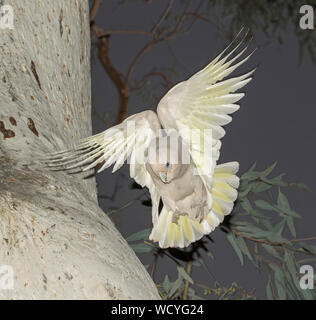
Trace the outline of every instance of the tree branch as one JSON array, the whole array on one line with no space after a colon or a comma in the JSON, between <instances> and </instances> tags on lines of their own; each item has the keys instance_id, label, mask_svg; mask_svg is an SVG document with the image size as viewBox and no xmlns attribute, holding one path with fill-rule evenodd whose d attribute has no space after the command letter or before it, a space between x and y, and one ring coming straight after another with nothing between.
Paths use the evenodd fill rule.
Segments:
<instances>
[{"instance_id":1,"label":"tree branch","mask_svg":"<svg viewBox=\"0 0 316 320\"><path fill-rule=\"evenodd\" d=\"M94 20L95 17L100 6L102 0L95 0L90 11L89 18L90 18L90 22Z\"/></svg>"},{"instance_id":2,"label":"tree branch","mask_svg":"<svg viewBox=\"0 0 316 320\"><path fill-rule=\"evenodd\" d=\"M154 26L151 31L152 33L156 33L156 32L161 24L162 24L168 15L173 5L174 1L175 0L170 0L168 5L167 7L161 16L161 17L158 21Z\"/></svg>"},{"instance_id":3,"label":"tree branch","mask_svg":"<svg viewBox=\"0 0 316 320\"><path fill-rule=\"evenodd\" d=\"M126 118L127 114L129 98L129 91L128 87L124 81L121 74L116 70L111 61L109 55L109 36L103 36L99 41L98 48L99 52L98 53L99 58L102 65L115 85L117 89L119 97L119 110L117 119L117 123L122 122Z\"/></svg>"},{"instance_id":4,"label":"tree branch","mask_svg":"<svg viewBox=\"0 0 316 320\"><path fill-rule=\"evenodd\" d=\"M181 29L186 18L191 16L189 10L192 4L192 0L188 1L187 5L186 5L173 30L166 28L159 29L163 24L172 9L174 4L174 0L170 0L167 6L162 13L156 24L152 27L151 31L133 30L104 30L100 27L92 23L91 29L93 36L99 38L99 42L98 46L99 52L99 58L104 68L117 89L119 96L119 110L117 120L116 122L119 123L124 120L127 116L129 99L129 95L133 73L137 65L145 54L158 44L162 42L166 42L182 33ZM118 72L111 62L109 55L109 34L131 34L148 35L153 37L136 55L129 67L125 78ZM94 16L100 4L95 1L92 9L90 15ZM199 5L195 13L194 20L198 20L198 11L200 7Z\"/></svg>"}]
</instances>

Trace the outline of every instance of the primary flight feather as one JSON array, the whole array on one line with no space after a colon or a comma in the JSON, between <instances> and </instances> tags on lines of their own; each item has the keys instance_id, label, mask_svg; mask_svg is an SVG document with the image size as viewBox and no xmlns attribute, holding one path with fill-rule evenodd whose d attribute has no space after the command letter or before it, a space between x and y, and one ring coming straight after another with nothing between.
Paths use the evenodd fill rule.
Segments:
<instances>
[{"instance_id":1,"label":"primary flight feather","mask_svg":"<svg viewBox=\"0 0 316 320\"><path fill-rule=\"evenodd\" d=\"M159 102L156 113L149 109L131 116L121 123L98 134L85 139L73 150L55 153L48 162L51 167L70 169L78 167L87 170L97 167L99 172L114 164L112 173L117 170L129 159L130 175L138 184L149 189L152 201L152 218L153 228L149 239L159 242L159 247L186 247L212 231L223 221L225 215L230 214L237 196L237 189L239 185L239 179L236 175L239 165L236 161L217 165L221 144L220 140L225 134L223 127L233 119L229 115L239 109L238 102L245 94L235 92L250 81L253 70L240 76L223 80L242 64L248 60L252 53L242 58L247 48L242 48L243 39L229 51L235 41L204 68L185 81L174 86ZM163 206L159 213L159 201L162 200Z\"/></svg>"}]
</instances>

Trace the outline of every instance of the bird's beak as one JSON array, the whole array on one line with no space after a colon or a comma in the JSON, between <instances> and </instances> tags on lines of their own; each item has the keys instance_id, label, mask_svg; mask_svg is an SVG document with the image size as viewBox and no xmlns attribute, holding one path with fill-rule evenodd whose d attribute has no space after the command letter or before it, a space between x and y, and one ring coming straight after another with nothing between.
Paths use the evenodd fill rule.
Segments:
<instances>
[{"instance_id":1,"label":"bird's beak","mask_svg":"<svg viewBox=\"0 0 316 320\"><path fill-rule=\"evenodd\" d=\"M167 182L167 173L165 172L159 172L160 179L165 183Z\"/></svg>"}]
</instances>

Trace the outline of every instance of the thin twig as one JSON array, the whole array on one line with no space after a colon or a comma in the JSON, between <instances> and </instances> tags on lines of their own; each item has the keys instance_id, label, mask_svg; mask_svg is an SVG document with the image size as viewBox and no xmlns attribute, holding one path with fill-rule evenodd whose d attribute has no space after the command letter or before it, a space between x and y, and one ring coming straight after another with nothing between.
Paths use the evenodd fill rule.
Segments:
<instances>
[{"instance_id":1,"label":"thin twig","mask_svg":"<svg viewBox=\"0 0 316 320\"><path fill-rule=\"evenodd\" d=\"M183 296L183 300L187 300L189 287L189 282L187 279L185 282L185 286ZM191 275L192 263L192 261L188 261L187 266L187 271L186 271L189 276Z\"/></svg>"},{"instance_id":2,"label":"thin twig","mask_svg":"<svg viewBox=\"0 0 316 320\"><path fill-rule=\"evenodd\" d=\"M174 1L175 0L170 0L167 7L163 13L162 13L161 17L158 21L153 27L151 31L153 32L151 33L155 33L158 30L159 26L163 23L171 9L173 5Z\"/></svg>"},{"instance_id":3,"label":"thin twig","mask_svg":"<svg viewBox=\"0 0 316 320\"><path fill-rule=\"evenodd\" d=\"M132 203L136 200L132 200L130 201L126 204L116 209L110 211L105 214L110 215L119 211L126 208L132 204L134 204Z\"/></svg>"},{"instance_id":4,"label":"thin twig","mask_svg":"<svg viewBox=\"0 0 316 320\"><path fill-rule=\"evenodd\" d=\"M152 70L152 71L148 73L144 76L142 80L144 81L146 79L150 77L156 76L162 78L163 82L164 80L164 85L167 90L171 88L173 84L173 83L168 77L165 73L156 70Z\"/></svg>"},{"instance_id":5,"label":"thin twig","mask_svg":"<svg viewBox=\"0 0 316 320\"><path fill-rule=\"evenodd\" d=\"M128 71L126 78L126 82L129 87L131 80L133 72L136 66L141 59L145 54L147 52L152 48L159 43L167 41L171 39L180 34L180 30L186 16L187 9L191 6L192 0L191 0L185 8L183 15L180 18L174 30L164 35L157 33L158 27L163 23L171 9L174 1L170 1L167 7L162 15L158 21L152 29L152 32L154 32L154 39L145 45L138 53L132 62Z\"/></svg>"},{"instance_id":6,"label":"thin twig","mask_svg":"<svg viewBox=\"0 0 316 320\"><path fill-rule=\"evenodd\" d=\"M89 18L90 16L90 22L93 21L97 13L100 6L102 0L95 0L90 11Z\"/></svg>"},{"instance_id":7,"label":"thin twig","mask_svg":"<svg viewBox=\"0 0 316 320\"><path fill-rule=\"evenodd\" d=\"M137 64L141 59L147 51L148 51L156 44L163 41L158 39L156 40L151 41L144 46L138 53L132 62L128 70L126 78L126 82L128 86L130 85L133 72Z\"/></svg>"},{"instance_id":8,"label":"thin twig","mask_svg":"<svg viewBox=\"0 0 316 320\"><path fill-rule=\"evenodd\" d=\"M154 275L156 268L158 257L158 256L159 255L155 254L153 263L152 264L151 272L150 273L151 277L153 280L154 282Z\"/></svg>"},{"instance_id":9,"label":"thin twig","mask_svg":"<svg viewBox=\"0 0 316 320\"><path fill-rule=\"evenodd\" d=\"M187 5L185 7L184 11L179 20L174 30L176 31L180 30L183 23L186 17L186 15L188 11L191 6L192 2L192 0L190 1L188 1Z\"/></svg>"},{"instance_id":10,"label":"thin twig","mask_svg":"<svg viewBox=\"0 0 316 320\"><path fill-rule=\"evenodd\" d=\"M101 37L106 35L117 34L121 34L123 35L128 34L145 35L152 36L154 33L150 31L146 31L133 29L122 29L118 30L116 29L110 30L104 30L101 28L100 27L100 31L97 37Z\"/></svg>"},{"instance_id":11,"label":"thin twig","mask_svg":"<svg viewBox=\"0 0 316 320\"><path fill-rule=\"evenodd\" d=\"M133 73L137 65L145 54L156 45L162 42L166 42L182 33L181 29L186 17L191 16L189 11L192 4L192 0L188 1L182 14L173 30L170 32L169 28L160 28L168 16L172 9L174 4L174 0L170 0L167 6L163 11L156 24L152 27L151 31L133 30L104 30L100 27L94 24L91 27L92 35L99 38L99 58L103 66L107 72L110 78L116 87L120 98L119 109L117 123L119 123L127 117L129 98L129 94ZM150 35L154 38L148 42L136 55L129 67L125 78L121 75L113 65L109 57L109 34L133 34ZM94 17L101 1L95 1L91 10L90 17ZM199 5L194 12L194 22L200 17L198 11L200 7Z\"/></svg>"},{"instance_id":12,"label":"thin twig","mask_svg":"<svg viewBox=\"0 0 316 320\"><path fill-rule=\"evenodd\" d=\"M124 81L122 76L116 69L112 63L109 56L109 37L102 37L99 41L98 50L99 48L99 58L104 68L115 85L117 89L120 101L119 104L119 110L117 119L117 123L122 122L126 118L127 114L128 105L129 99L129 92L128 87Z\"/></svg>"},{"instance_id":13,"label":"thin twig","mask_svg":"<svg viewBox=\"0 0 316 320\"><path fill-rule=\"evenodd\" d=\"M316 240L316 237L309 237L307 238L303 238L289 240L292 242L305 241L307 241Z\"/></svg>"}]
</instances>

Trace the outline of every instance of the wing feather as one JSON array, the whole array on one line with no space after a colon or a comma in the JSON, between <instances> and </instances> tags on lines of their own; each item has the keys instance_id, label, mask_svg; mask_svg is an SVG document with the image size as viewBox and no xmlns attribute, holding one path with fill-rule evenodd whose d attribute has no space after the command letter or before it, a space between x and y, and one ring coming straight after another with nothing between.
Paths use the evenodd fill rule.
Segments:
<instances>
[{"instance_id":1,"label":"wing feather","mask_svg":"<svg viewBox=\"0 0 316 320\"><path fill-rule=\"evenodd\" d=\"M152 208L153 222L158 221L158 210L160 198L160 194L154 184L152 179L145 166L145 157L141 157L146 151L152 139L156 138L160 133L160 123L156 114L152 111L147 110L129 117L123 122L100 133L82 140L74 149L57 152L49 157L45 162L53 169L57 169L68 170L78 168L84 171L97 167L99 173L114 164L112 172L118 171L130 156L130 175L139 184L143 187L148 187L152 198L153 207ZM132 132L129 131L129 124L132 124L132 128Z\"/></svg>"},{"instance_id":2,"label":"wing feather","mask_svg":"<svg viewBox=\"0 0 316 320\"><path fill-rule=\"evenodd\" d=\"M238 101L244 96L244 93L236 92L252 80L251 76L254 70L241 75L228 79L224 79L250 58L253 53L246 54L248 47L244 45L245 36L234 46L236 39L221 53L205 67L187 80L182 82L171 89L160 101L157 110L159 119L164 128L168 129L172 128L178 130L183 139L190 147L192 158L197 167L198 171L210 195L213 182L213 174L219 155L221 144L217 143L225 134L223 126L231 122L232 118L229 114L233 113L239 109ZM201 131L200 150L194 140L192 143L192 132L197 129ZM210 129L212 142L207 144L204 140L204 132ZM213 197L209 197L210 205ZM223 212L227 212L225 207Z\"/></svg>"}]
</instances>

